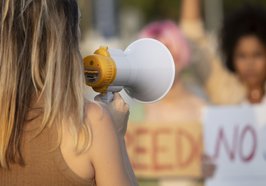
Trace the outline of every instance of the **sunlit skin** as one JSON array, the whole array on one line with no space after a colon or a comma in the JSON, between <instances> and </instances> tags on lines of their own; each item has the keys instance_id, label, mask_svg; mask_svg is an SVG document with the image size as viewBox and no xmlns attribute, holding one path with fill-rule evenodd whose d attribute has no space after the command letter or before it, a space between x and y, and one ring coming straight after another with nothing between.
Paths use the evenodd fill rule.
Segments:
<instances>
[{"instance_id":1,"label":"sunlit skin","mask_svg":"<svg viewBox=\"0 0 266 186\"><path fill-rule=\"evenodd\" d=\"M260 103L264 96L265 92L266 70L266 48L257 37L252 35L247 35L249 36L244 36L240 38L235 48L233 59L234 65L236 72L240 79L245 85L247 88L247 98L250 103Z\"/></svg>"}]
</instances>

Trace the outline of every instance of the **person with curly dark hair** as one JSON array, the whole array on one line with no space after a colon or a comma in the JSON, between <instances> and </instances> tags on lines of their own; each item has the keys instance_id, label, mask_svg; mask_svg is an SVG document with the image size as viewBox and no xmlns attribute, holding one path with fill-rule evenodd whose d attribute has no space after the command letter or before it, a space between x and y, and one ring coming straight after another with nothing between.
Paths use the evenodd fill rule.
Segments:
<instances>
[{"instance_id":1,"label":"person with curly dark hair","mask_svg":"<svg viewBox=\"0 0 266 186\"><path fill-rule=\"evenodd\" d=\"M194 10L183 9L181 21L182 30L191 41L193 46L192 49L194 54L200 53L200 56L194 58L196 61L196 68L201 69L204 65L204 69L209 69L207 75L205 71L199 72L197 73L204 75L203 82L207 92L210 102L214 104L234 104L245 103L254 104L266 102L265 92L266 74L266 9L262 6L251 4L244 4L242 7L237 9L232 13L225 16L219 36L219 40L220 50L215 50L215 45L211 41L203 27L202 20L199 9L200 6L194 6ZM193 0L189 3L200 4L200 0Z\"/></svg>"},{"instance_id":2,"label":"person with curly dark hair","mask_svg":"<svg viewBox=\"0 0 266 186\"><path fill-rule=\"evenodd\" d=\"M229 16L225 18L221 32L220 36L221 48L225 58L225 62L226 66L229 70L237 75L245 86L247 91L247 98L250 103L258 103L262 102L265 94L266 68L266 9L262 7L251 5L246 5L236 11Z\"/></svg>"}]
</instances>

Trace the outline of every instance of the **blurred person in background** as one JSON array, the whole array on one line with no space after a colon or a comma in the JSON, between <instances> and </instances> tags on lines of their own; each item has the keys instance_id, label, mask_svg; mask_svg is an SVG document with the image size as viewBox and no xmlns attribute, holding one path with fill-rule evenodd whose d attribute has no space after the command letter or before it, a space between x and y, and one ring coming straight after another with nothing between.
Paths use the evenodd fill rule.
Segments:
<instances>
[{"instance_id":1,"label":"blurred person in background","mask_svg":"<svg viewBox=\"0 0 266 186\"><path fill-rule=\"evenodd\" d=\"M151 23L145 27L143 29L140 33L140 38L151 38L156 39L160 41L167 46L173 56L175 63L176 71L176 75L173 87L165 98L159 102L153 104L145 105L143 110L144 114L144 118L139 122L149 124L156 123L160 123L163 125L169 123L200 123L201 119L201 110L205 103L204 100L196 96L190 91L186 87L182 80L183 70L189 65L190 61L190 52L188 44L184 36L181 31L175 23L171 21L167 20L165 21L159 21ZM156 184L160 186L188 186L201 185L203 180L198 180L191 178L181 178L174 178L170 179L164 178L160 178ZM212 164L211 160L203 156L203 160L202 167L204 177L211 177L216 167ZM143 185L149 185L149 181L143 181Z\"/></svg>"},{"instance_id":2,"label":"blurred person in background","mask_svg":"<svg viewBox=\"0 0 266 186\"><path fill-rule=\"evenodd\" d=\"M169 122L173 121L180 122L184 122L199 121L201 115L200 111L203 104L203 100L199 98L186 89L182 81L182 73L185 67L189 65L189 60L190 52L188 44L183 35L181 31L174 22L170 21L157 21L159 22L154 22L148 25L141 31L140 36L142 38L151 38L156 39L162 42L170 51L173 57L175 62L176 74L175 80L173 86L168 94L164 99L157 103L153 104L145 105L145 120L152 122L160 120L160 121ZM167 110L167 112L163 111Z\"/></svg>"},{"instance_id":3,"label":"blurred person in background","mask_svg":"<svg viewBox=\"0 0 266 186\"><path fill-rule=\"evenodd\" d=\"M219 35L219 39L211 40L204 28L200 10L201 4L201 0L183 0L182 7L181 21L180 22L182 30L188 39L192 42L193 54L200 53L205 57L206 61L195 59L197 61L194 63L197 74L202 77L210 102L214 104L236 104L245 103L252 104L265 103L266 60L266 39L265 35L266 31L266 11L264 7L252 5L245 5L226 17L223 22L221 31ZM217 42L222 47L216 48ZM201 67L206 67L208 71L205 70Z\"/></svg>"},{"instance_id":4,"label":"blurred person in background","mask_svg":"<svg viewBox=\"0 0 266 186\"><path fill-rule=\"evenodd\" d=\"M59 1L49 0L38 1L34 0L5 0L0 2L0 81L1 85L0 96L0 185L5 186L43 186L63 185L80 186L128 186L137 185L123 142L127 125L128 107L117 93L111 104L104 108L97 102L93 103L85 99L85 82L83 64L79 49L79 11L76 0L63 0Z\"/></svg>"}]
</instances>

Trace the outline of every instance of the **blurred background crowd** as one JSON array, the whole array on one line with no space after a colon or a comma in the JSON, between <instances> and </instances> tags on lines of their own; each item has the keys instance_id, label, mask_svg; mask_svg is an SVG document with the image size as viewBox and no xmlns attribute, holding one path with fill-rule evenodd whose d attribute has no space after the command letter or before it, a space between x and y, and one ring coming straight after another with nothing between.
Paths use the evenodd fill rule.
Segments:
<instances>
[{"instance_id":1,"label":"blurred background crowd","mask_svg":"<svg viewBox=\"0 0 266 186\"><path fill-rule=\"evenodd\" d=\"M167 97L158 103L147 105L134 103L131 108L130 124L137 123L187 123L196 122L200 123L202 115L202 108L206 105L264 104L266 100L265 95L266 67L266 14L264 8L266 0L255 1L231 0L78 0L81 12L81 50L83 56L89 55L102 45L112 48L119 48L123 49L136 39L148 37L156 39L165 44L173 55L176 67L176 76L174 85ZM203 155L202 171L202 179L188 178L159 178L147 179L143 178L139 180L140 185L147 186L172 186L203 185L205 179L213 175L216 169L207 155Z\"/></svg>"}]
</instances>

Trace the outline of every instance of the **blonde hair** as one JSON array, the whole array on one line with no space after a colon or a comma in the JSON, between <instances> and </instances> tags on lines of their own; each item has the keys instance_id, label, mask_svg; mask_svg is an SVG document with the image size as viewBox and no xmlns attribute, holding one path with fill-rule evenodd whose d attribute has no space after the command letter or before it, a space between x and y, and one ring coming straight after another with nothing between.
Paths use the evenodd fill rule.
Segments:
<instances>
[{"instance_id":1,"label":"blonde hair","mask_svg":"<svg viewBox=\"0 0 266 186\"><path fill-rule=\"evenodd\" d=\"M0 154L0 167L6 168L11 163L18 163L23 164L23 159L20 148L22 134L22 130L33 96L38 94L38 99L42 98L43 102L43 112L42 129L47 126L56 125L59 135L58 140L58 144L60 144L62 129L62 120L65 119L72 121L69 126L74 134L77 151L82 151L89 148L91 137L90 128L84 123L84 109L85 105L84 90L85 82L84 78L82 61L79 49L79 14L76 0L1 0L0 5L0 66Z\"/></svg>"}]
</instances>

